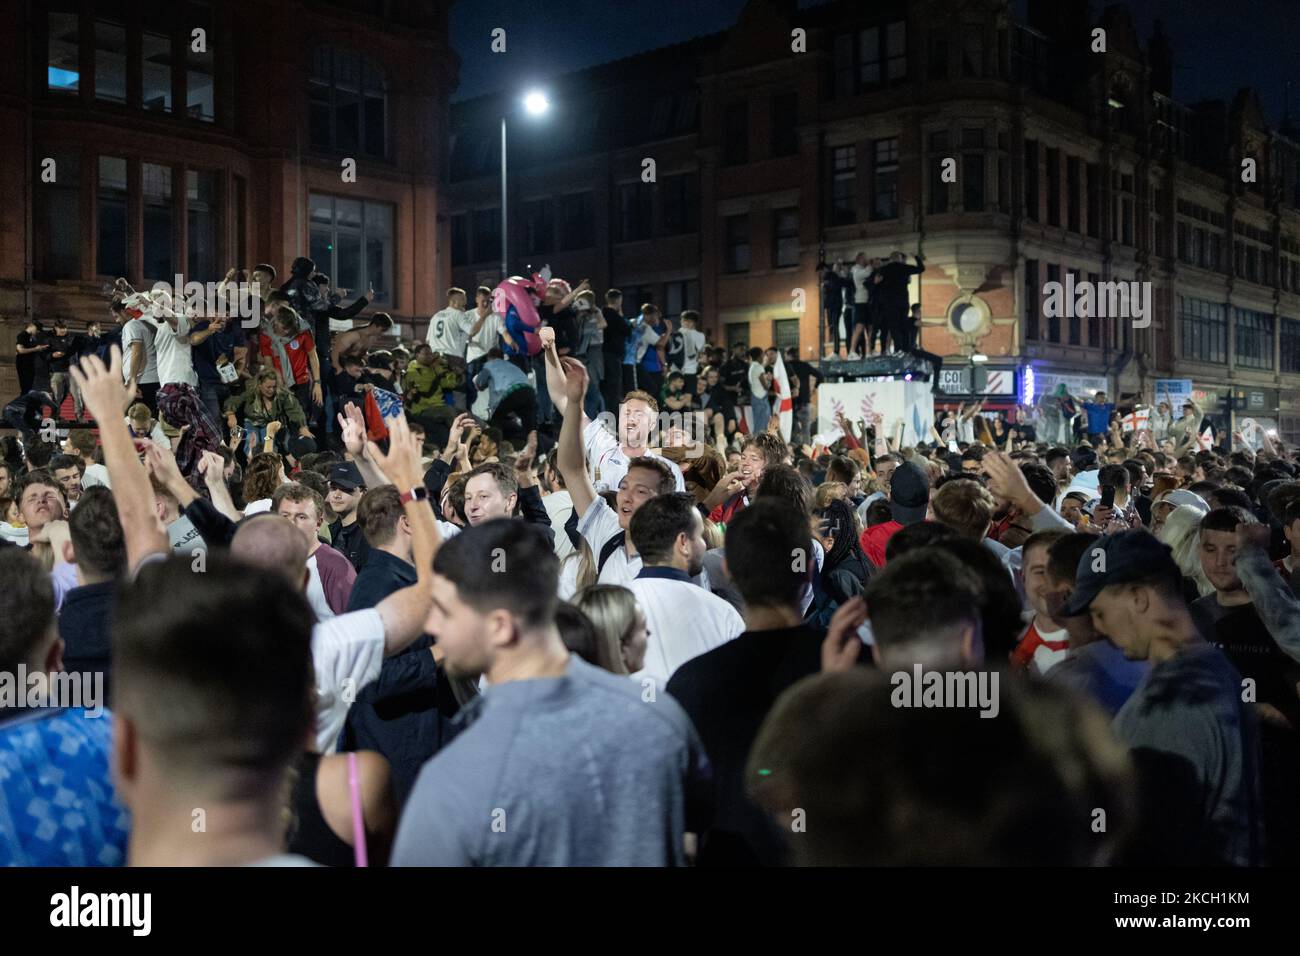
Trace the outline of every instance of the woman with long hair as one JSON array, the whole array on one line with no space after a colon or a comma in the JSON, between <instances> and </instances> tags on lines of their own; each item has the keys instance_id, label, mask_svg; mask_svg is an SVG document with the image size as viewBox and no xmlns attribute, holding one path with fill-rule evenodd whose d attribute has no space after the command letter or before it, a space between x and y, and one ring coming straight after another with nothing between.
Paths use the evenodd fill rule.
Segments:
<instances>
[{"instance_id":1,"label":"woman with long hair","mask_svg":"<svg viewBox=\"0 0 1300 956\"><path fill-rule=\"evenodd\" d=\"M648 635L645 616L638 606L631 591L620 586L597 584L580 591L574 598L573 604L585 613L595 627L599 637L596 650L597 661L602 668L615 674L628 675L641 669L644 663Z\"/></svg>"},{"instance_id":2,"label":"woman with long hair","mask_svg":"<svg viewBox=\"0 0 1300 956\"><path fill-rule=\"evenodd\" d=\"M820 624L823 620L827 625L834 610L862 592L872 573L872 567L861 547L856 512L844 499L833 499L816 516L814 533L826 552L813 604L808 615Z\"/></svg>"}]
</instances>

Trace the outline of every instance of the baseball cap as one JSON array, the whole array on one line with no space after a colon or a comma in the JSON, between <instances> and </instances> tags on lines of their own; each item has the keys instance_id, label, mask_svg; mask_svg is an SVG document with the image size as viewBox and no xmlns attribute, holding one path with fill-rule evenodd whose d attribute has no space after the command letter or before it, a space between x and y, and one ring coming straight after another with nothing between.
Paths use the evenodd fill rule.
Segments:
<instances>
[{"instance_id":1,"label":"baseball cap","mask_svg":"<svg viewBox=\"0 0 1300 956\"><path fill-rule=\"evenodd\" d=\"M330 471L329 483L351 490L364 487L364 481L357 465L353 462L348 461L335 464Z\"/></svg>"},{"instance_id":2,"label":"baseball cap","mask_svg":"<svg viewBox=\"0 0 1300 956\"><path fill-rule=\"evenodd\" d=\"M896 467L891 479L891 507L893 519L903 525L915 524L925 520L930 496L930 481L928 471L910 460Z\"/></svg>"},{"instance_id":3,"label":"baseball cap","mask_svg":"<svg viewBox=\"0 0 1300 956\"><path fill-rule=\"evenodd\" d=\"M1162 543L1146 530L1132 530L1101 537L1081 556L1077 569L1074 590L1061 609L1062 616L1073 617L1085 613L1092 602L1105 587L1166 574L1175 579L1181 576L1169 546Z\"/></svg>"}]
</instances>

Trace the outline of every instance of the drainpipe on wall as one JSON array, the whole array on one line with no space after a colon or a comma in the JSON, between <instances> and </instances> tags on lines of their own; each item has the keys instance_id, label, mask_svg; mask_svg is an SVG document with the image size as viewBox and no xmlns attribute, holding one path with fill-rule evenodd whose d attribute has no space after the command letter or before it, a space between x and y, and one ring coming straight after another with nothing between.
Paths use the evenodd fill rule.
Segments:
<instances>
[{"instance_id":1,"label":"drainpipe on wall","mask_svg":"<svg viewBox=\"0 0 1300 956\"><path fill-rule=\"evenodd\" d=\"M33 290L34 272L34 203L33 168L35 159L33 110L34 96L32 73L34 68L32 39L34 27L31 2L27 0L24 6L24 25L27 48L25 78L26 92L25 129L27 154L23 179L25 202L24 245L24 326L32 319L34 312Z\"/></svg>"}]
</instances>

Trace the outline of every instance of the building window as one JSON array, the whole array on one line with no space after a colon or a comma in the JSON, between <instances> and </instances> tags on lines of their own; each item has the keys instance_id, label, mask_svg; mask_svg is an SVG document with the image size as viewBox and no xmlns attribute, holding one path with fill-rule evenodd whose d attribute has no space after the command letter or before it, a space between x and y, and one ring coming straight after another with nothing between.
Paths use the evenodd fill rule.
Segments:
<instances>
[{"instance_id":1,"label":"building window","mask_svg":"<svg viewBox=\"0 0 1300 956\"><path fill-rule=\"evenodd\" d=\"M1181 358L1188 360L1216 364L1227 364L1227 330L1226 307L1219 303L1179 296L1178 301L1179 314L1178 319Z\"/></svg>"},{"instance_id":2,"label":"building window","mask_svg":"<svg viewBox=\"0 0 1300 956\"><path fill-rule=\"evenodd\" d=\"M38 179L33 182L37 247L34 268L37 276L46 279L78 278L80 274L80 251L81 235L79 209L80 155L75 149L37 149L37 155L54 160L55 180L47 183Z\"/></svg>"},{"instance_id":3,"label":"building window","mask_svg":"<svg viewBox=\"0 0 1300 956\"><path fill-rule=\"evenodd\" d=\"M773 241L773 266L777 268L799 265L799 217L797 208L777 209L773 213L774 236Z\"/></svg>"},{"instance_id":4,"label":"building window","mask_svg":"<svg viewBox=\"0 0 1300 956\"><path fill-rule=\"evenodd\" d=\"M1099 165L1094 163L1087 163L1085 173L1087 221L1086 233L1089 238L1100 238L1100 214L1101 204L1100 183L1101 179Z\"/></svg>"},{"instance_id":5,"label":"building window","mask_svg":"<svg viewBox=\"0 0 1300 956\"><path fill-rule=\"evenodd\" d=\"M783 92L772 96L771 113L771 156L776 157L795 155L798 151L798 98L796 92Z\"/></svg>"},{"instance_id":6,"label":"building window","mask_svg":"<svg viewBox=\"0 0 1300 956\"><path fill-rule=\"evenodd\" d=\"M999 212L1010 214L1012 198L1011 191L1011 166L1008 154L1009 140L1009 134L1005 132L998 132L997 137L998 146L997 163L997 188L998 192L997 203Z\"/></svg>"},{"instance_id":7,"label":"building window","mask_svg":"<svg viewBox=\"0 0 1300 956\"><path fill-rule=\"evenodd\" d=\"M679 281L665 283L664 312L666 316L679 316L682 311L689 309L699 309L700 305L699 283L697 279Z\"/></svg>"},{"instance_id":8,"label":"building window","mask_svg":"<svg viewBox=\"0 0 1300 956\"><path fill-rule=\"evenodd\" d=\"M648 186L639 182L620 184L619 189L619 233L616 241L632 241L650 238L652 231L652 210L651 193Z\"/></svg>"},{"instance_id":9,"label":"building window","mask_svg":"<svg viewBox=\"0 0 1300 956\"><path fill-rule=\"evenodd\" d=\"M886 85L897 85L907 78L907 42L905 21L894 21L883 26L873 26L854 34L839 34L834 40L834 54L835 92L837 96L845 96Z\"/></svg>"},{"instance_id":10,"label":"building window","mask_svg":"<svg viewBox=\"0 0 1300 956\"><path fill-rule=\"evenodd\" d=\"M126 29L119 23L106 20L97 20L95 24L95 97L100 100L122 104L126 104L126 66L127 44Z\"/></svg>"},{"instance_id":11,"label":"building window","mask_svg":"<svg viewBox=\"0 0 1300 956\"><path fill-rule=\"evenodd\" d=\"M940 26L931 27L928 42L928 76L930 80L947 80L949 72L949 54L948 37L944 27Z\"/></svg>"},{"instance_id":12,"label":"building window","mask_svg":"<svg viewBox=\"0 0 1300 956\"><path fill-rule=\"evenodd\" d=\"M524 227L523 252L528 255L550 252L554 244L554 224L551 199L546 199L523 202L522 209Z\"/></svg>"},{"instance_id":13,"label":"building window","mask_svg":"<svg viewBox=\"0 0 1300 956\"><path fill-rule=\"evenodd\" d=\"M929 202L928 211L932 214L946 214L949 210L949 184L943 180L944 163L948 156L949 136L946 131L931 132L928 138L929 164Z\"/></svg>"},{"instance_id":14,"label":"building window","mask_svg":"<svg viewBox=\"0 0 1300 956\"><path fill-rule=\"evenodd\" d=\"M749 214L726 216L725 223L726 261L724 270L729 273L738 273L750 271L750 241Z\"/></svg>"},{"instance_id":15,"label":"building window","mask_svg":"<svg viewBox=\"0 0 1300 956\"><path fill-rule=\"evenodd\" d=\"M354 291L374 288L371 303L392 305L394 246L394 210L391 204L315 194L310 195L310 254L320 269L330 275L335 287ZM490 221L499 224L499 210L484 210ZM490 246L499 253L499 228L495 232L496 242Z\"/></svg>"},{"instance_id":16,"label":"building window","mask_svg":"<svg viewBox=\"0 0 1300 956\"><path fill-rule=\"evenodd\" d=\"M96 271L98 275L116 277L126 276L128 240L127 221L128 183L126 158L99 156L98 161L97 215L97 246Z\"/></svg>"},{"instance_id":17,"label":"building window","mask_svg":"<svg viewBox=\"0 0 1300 956\"><path fill-rule=\"evenodd\" d=\"M983 44L982 25L975 23L963 24L962 39L962 76L968 78L978 78L983 76Z\"/></svg>"},{"instance_id":18,"label":"building window","mask_svg":"<svg viewBox=\"0 0 1300 956\"><path fill-rule=\"evenodd\" d=\"M1281 372L1286 373L1300 373L1300 321L1288 318L1281 318L1279 331L1280 337L1280 344Z\"/></svg>"},{"instance_id":19,"label":"building window","mask_svg":"<svg viewBox=\"0 0 1300 956\"><path fill-rule=\"evenodd\" d=\"M1235 339L1236 355L1235 359L1237 367L1267 370L1273 369L1273 316L1265 312L1236 308L1235 313Z\"/></svg>"},{"instance_id":20,"label":"building window","mask_svg":"<svg viewBox=\"0 0 1300 956\"><path fill-rule=\"evenodd\" d=\"M172 42L169 36L145 31L142 38L141 54L142 62L142 106L147 110L170 113L172 109Z\"/></svg>"},{"instance_id":21,"label":"building window","mask_svg":"<svg viewBox=\"0 0 1300 956\"><path fill-rule=\"evenodd\" d=\"M1025 318L1025 336L1027 340L1034 341L1040 339L1040 316L1042 292L1039 282L1039 262L1031 259L1025 262L1024 298Z\"/></svg>"},{"instance_id":22,"label":"building window","mask_svg":"<svg viewBox=\"0 0 1300 956\"><path fill-rule=\"evenodd\" d=\"M799 326L800 322L796 319L781 319L773 321L772 347L777 349L783 355L788 348L793 348L798 352L800 344Z\"/></svg>"},{"instance_id":23,"label":"building window","mask_svg":"<svg viewBox=\"0 0 1300 956\"><path fill-rule=\"evenodd\" d=\"M170 279L174 273L172 250L174 196L171 167L164 164L141 163L141 179L143 203L143 275L146 279Z\"/></svg>"},{"instance_id":24,"label":"building window","mask_svg":"<svg viewBox=\"0 0 1300 956\"><path fill-rule=\"evenodd\" d=\"M1096 348L1101 346L1101 320L1097 315L1087 317L1087 343L1089 347ZM1093 289L1097 288L1100 281L1100 275L1096 273L1088 273L1088 280L1092 285Z\"/></svg>"},{"instance_id":25,"label":"building window","mask_svg":"<svg viewBox=\"0 0 1300 956\"><path fill-rule=\"evenodd\" d=\"M625 283L620 286L624 293L624 303L625 315L632 317L640 314L644 305L657 303L657 299L654 285L648 285L630 286Z\"/></svg>"},{"instance_id":26,"label":"building window","mask_svg":"<svg viewBox=\"0 0 1300 956\"><path fill-rule=\"evenodd\" d=\"M564 195L559 198L559 249L566 251L588 248L595 244L593 227L594 213L594 197L592 191Z\"/></svg>"},{"instance_id":27,"label":"building window","mask_svg":"<svg viewBox=\"0 0 1300 956\"><path fill-rule=\"evenodd\" d=\"M214 33L212 10L207 3L189 3L187 7L185 32L186 82L186 113L189 118L212 122L215 114L213 42ZM193 50L192 30L202 27L207 38L203 53Z\"/></svg>"},{"instance_id":28,"label":"building window","mask_svg":"<svg viewBox=\"0 0 1300 956\"><path fill-rule=\"evenodd\" d=\"M48 40L47 88L52 91L74 93L80 90L80 52L79 19L75 12L52 12L47 17Z\"/></svg>"},{"instance_id":29,"label":"building window","mask_svg":"<svg viewBox=\"0 0 1300 956\"><path fill-rule=\"evenodd\" d=\"M1039 222L1039 173L1038 142L1033 140L1026 140L1024 144L1024 194L1025 216L1029 221Z\"/></svg>"},{"instance_id":30,"label":"building window","mask_svg":"<svg viewBox=\"0 0 1300 956\"><path fill-rule=\"evenodd\" d=\"M897 219L899 214L898 189L898 138L874 141L874 170L872 216L873 220Z\"/></svg>"},{"instance_id":31,"label":"building window","mask_svg":"<svg viewBox=\"0 0 1300 956\"><path fill-rule=\"evenodd\" d=\"M831 154L831 196L830 225L835 226L856 223L856 147L851 145L832 148Z\"/></svg>"},{"instance_id":32,"label":"building window","mask_svg":"<svg viewBox=\"0 0 1300 956\"><path fill-rule=\"evenodd\" d=\"M499 208L476 210L473 214L472 262L485 262L494 260L501 255L501 241L500 224L501 212Z\"/></svg>"},{"instance_id":33,"label":"building window","mask_svg":"<svg viewBox=\"0 0 1300 956\"><path fill-rule=\"evenodd\" d=\"M748 160L748 137L749 133L748 114L748 104L742 101L728 105L725 112L724 123L723 164L728 166L745 164Z\"/></svg>"},{"instance_id":34,"label":"building window","mask_svg":"<svg viewBox=\"0 0 1300 956\"><path fill-rule=\"evenodd\" d=\"M673 235L696 232L698 228L699 199L698 194L698 177L695 172L663 177L658 186L662 196L662 226L664 234Z\"/></svg>"},{"instance_id":35,"label":"building window","mask_svg":"<svg viewBox=\"0 0 1300 956\"><path fill-rule=\"evenodd\" d=\"M1049 226L1059 227L1061 223L1060 214L1061 204L1060 149L1050 147L1045 149L1046 178L1047 192L1047 222Z\"/></svg>"},{"instance_id":36,"label":"building window","mask_svg":"<svg viewBox=\"0 0 1300 956\"><path fill-rule=\"evenodd\" d=\"M1081 232L1081 204L1080 160L1076 157L1067 157L1066 161L1067 201L1067 230L1077 234Z\"/></svg>"},{"instance_id":37,"label":"building window","mask_svg":"<svg viewBox=\"0 0 1300 956\"><path fill-rule=\"evenodd\" d=\"M963 210L969 212L976 212L983 211L985 204L985 156L981 153L963 154Z\"/></svg>"},{"instance_id":38,"label":"building window","mask_svg":"<svg viewBox=\"0 0 1300 956\"><path fill-rule=\"evenodd\" d=\"M216 173L210 171L186 170L187 214L187 259L188 277L202 281L216 280L217 276L216 247L217 243L216 190Z\"/></svg>"},{"instance_id":39,"label":"building window","mask_svg":"<svg viewBox=\"0 0 1300 956\"><path fill-rule=\"evenodd\" d=\"M1059 315L1048 316L1047 331L1047 340L1054 343L1061 343L1060 319ZM1050 264L1046 265L1046 283L1059 283L1061 279L1061 269L1059 265Z\"/></svg>"},{"instance_id":40,"label":"building window","mask_svg":"<svg viewBox=\"0 0 1300 956\"><path fill-rule=\"evenodd\" d=\"M309 87L310 113L310 141L313 148L334 151L350 155L357 152L376 158L387 157L387 86L383 74L366 59L357 54L329 47L317 47L312 53L312 74Z\"/></svg>"},{"instance_id":41,"label":"building window","mask_svg":"<svg viewBox=\"0 0 1300 956\"><path fill-rule=\"evenodd\" d=\"M463 213L452 216L450 220L450 248L451 263L453 267L466 265L469 261L468 215Z\"/></svg>"},{"instance_id":42,"label":"building window","mask_svg":"<svg viewBox=\"0 0 1300 956\"><path fill-rule=\"evenodd\" d=\"M1067 320L1067 341L1069 345L1078 346L1082 344L1081 325L1081 319L1072 307L1070 310L1071 314ZM1072 276L1074 282L1077 286L1079 276L1078 273L1072 271L1067 274Z\"/></svg>"}]
</instances>

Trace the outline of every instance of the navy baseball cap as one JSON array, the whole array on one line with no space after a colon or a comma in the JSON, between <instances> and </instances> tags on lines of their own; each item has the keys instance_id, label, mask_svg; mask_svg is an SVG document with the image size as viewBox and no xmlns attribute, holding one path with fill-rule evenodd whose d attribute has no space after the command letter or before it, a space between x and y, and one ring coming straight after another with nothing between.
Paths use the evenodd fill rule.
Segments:
<instances>
[{"instance_id":1,"label":"navy baseball cap","mask_svg":"<svg viewBox=\"0 0 1300 956\"><path fill-rule=\"evenodd\" d=\"M351 490L364 487L364 481L357 465L349 460L334 465L331 470L329 483Z\"/></svg>"},{"instance_id":2,"label":"navy baseball cap","mask_svg":"<svg viewBox=\"0 0 1300 956\"><path fill-rule=\"evenodd\" d=\"M1067 617L1081 616L1104 587L1167 574L1175 581L1181 579L1181 573L1173 558L1171 549L1146 530L1131 530L1101 537L1081 556L1077 569L1074 590L1062 607L1061 614Z\"/></svg>"}]
</instances>

